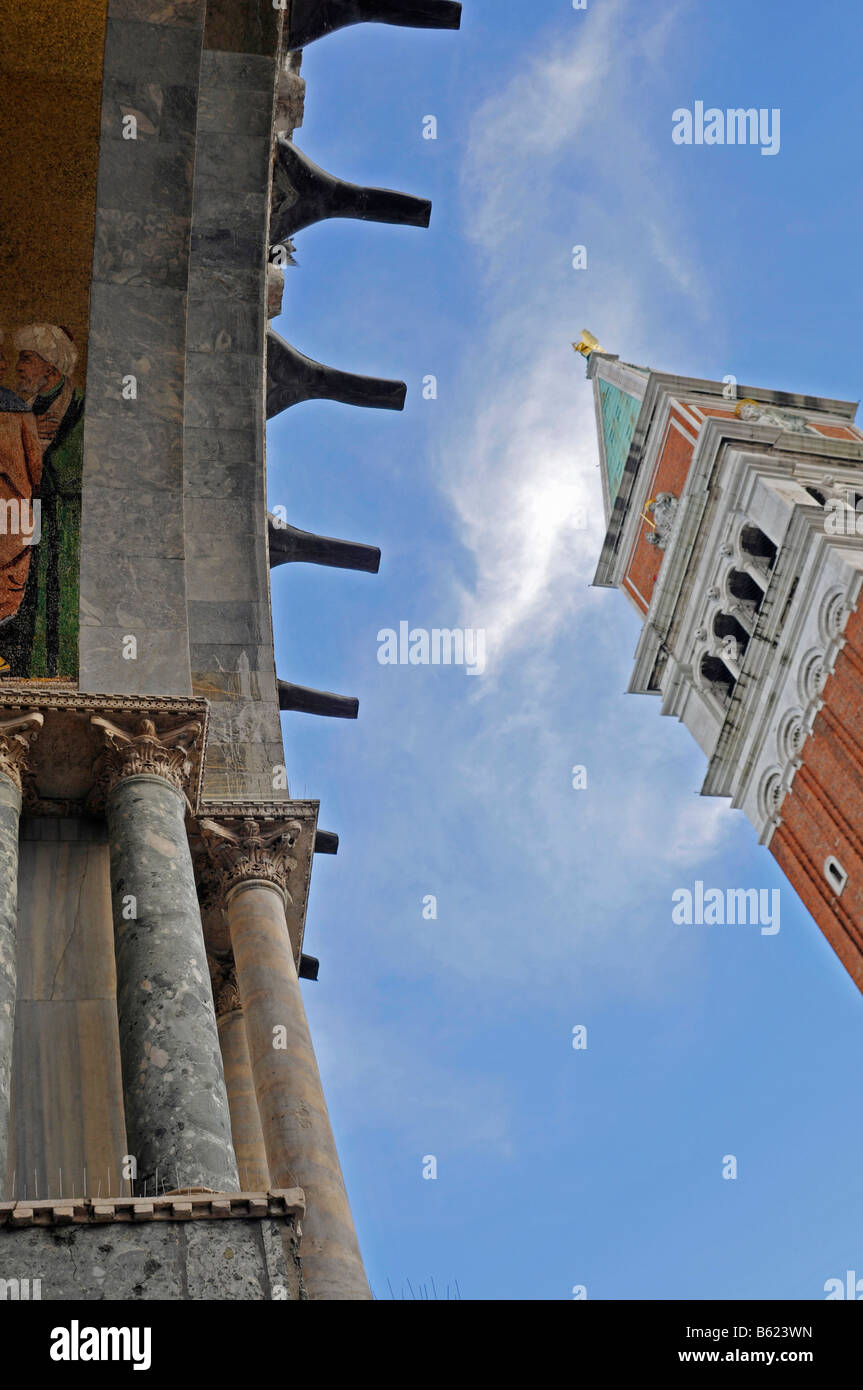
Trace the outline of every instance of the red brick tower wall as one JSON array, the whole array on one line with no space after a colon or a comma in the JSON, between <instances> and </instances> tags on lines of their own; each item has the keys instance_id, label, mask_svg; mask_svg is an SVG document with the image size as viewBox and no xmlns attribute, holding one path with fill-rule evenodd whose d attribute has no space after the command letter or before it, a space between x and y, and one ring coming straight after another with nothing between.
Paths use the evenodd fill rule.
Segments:
<instances>
[{"instance_id":1,"label":"red brick tower wall","mask_svg":"<svg viewBox=\"0 0 863 1390\"><path fill-rule=\"evenodd\" d=\"M846 643L824 688L824 704L815 721L813 731L803 746L802 763L782 806L781 821L770 842L771 852L859 988L863 989L863 698L863 606L850 616L845 633ZM824 874L824 861L833 854L849 875L841 896L837 896Z\"/></svg>"}]
</instances>

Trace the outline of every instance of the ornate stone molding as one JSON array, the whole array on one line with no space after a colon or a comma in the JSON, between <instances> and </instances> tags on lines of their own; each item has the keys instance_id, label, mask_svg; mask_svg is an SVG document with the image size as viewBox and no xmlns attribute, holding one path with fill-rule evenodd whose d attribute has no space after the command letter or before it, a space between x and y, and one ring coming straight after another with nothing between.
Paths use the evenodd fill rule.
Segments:
<instances>
[{"instance_id":1,"label":"ornate stone molding","mask_svg":"<svg viewBox=\"0 0 863 1390\"><path fill-rule=\"evenodd\" d=\"M36 680L18 683L11 680L3 680L0 689L3 707L26 708L89 710L106 710L119 713L138 711L145 713L186 715L206 719L207 701L200 698L182 698L170 696L143 696L123 694L94 694L78 691L73 685L49 680L44 681Z\"/></svg>"},{"instance_id":2,"label":"ornate stone molding","mask_svg":"<svg viewBox=\"0 0 863 1390\"><path fill-rule=\"evenodd\" d=\"M0 717L0 773L13 783L19 792L23 794L23 783L27 776L30 745L44 724L44 716L36 710L31 710L25 714L7 714Z\"/></svg>"},{"instance_id":3,"label":"ornate stone molding","mask_svg":"<svg viewBox=\"0 0 863 1390\"><path fill-rule=\"evenodd\" d=\"M260 881L273 885L281 891L287 903L292 902L288 889L289 876L297 863L289 854L303 826L296 820L265 821L266 829L252 816L221 822L208 818L199 819L198 825L211 864L218 874L223 894L248 881Z\"/></svg>"},{"instance_id":4,"label":"ornate stone molding","mask_svg":"<svg viewBox=\"0 0 863 1390\"><path fill-rule=\"evenodd\" d=\"M140 716L125 728L104 716L95 714L90 719L91 726L102 733L104 744L91 801L102 802L120 781L136 775L151 775L165 780L191 800L195 793L193 778L196 760L192 753L200 754L204 725L202 720L192 720L171 728L159 730L151 717Z\"/></svg>"},{"instance_id":5,"label":"ornate stone molding","mask_svg":"<svg viewBox=\"0 0 863 1390\"><path fill-rule=\"evenodd\" d=\"M787 411L772 404L760 402L745 398L736 406L735 415L741 420L756 424L773 426L787 432L818 435L818 431L803 417Z\"/></svg>"},{"instance_id":6,"label":"ornate stone molding","mask_svg":"<svg viewBox=\"0 0 863 1390\"><path fill-rule=\"evenodd\" d=\"M276 1217L298 1219L305 1214L305 1197L302 1188L288 1188L256 1193L201 1194L192 1190L166 1196L82 1198L0 1202L0 1227L24 1228L33 1226L84 1225L162 1220L241 1219Z\"/></svg>"}]
</instances>

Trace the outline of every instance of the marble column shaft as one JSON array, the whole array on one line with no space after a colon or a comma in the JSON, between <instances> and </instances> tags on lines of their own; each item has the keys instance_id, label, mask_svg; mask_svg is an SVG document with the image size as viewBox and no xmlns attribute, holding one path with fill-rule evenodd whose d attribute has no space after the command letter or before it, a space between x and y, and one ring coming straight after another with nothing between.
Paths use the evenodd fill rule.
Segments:
<instances>
[{"instance_id":1,"label":"marble column shaft","mask_svg":"<svg viewBox=\"0 0 863 1390\"><path fill-rule=\"evenodd\" d=\"M22 794L9 778L0 774L0 1199L5 1196L10 1125L10 1100L15 1006L17 993L17 893L19 820Z\"/></svg>"},{"instance_id":2,"label":"marble column shaft","mask_svg":"<svg viewBox=\"0 0 863 1390\"><path fill-rule=\"evenodd\" d=\"M249 1053L243 1011L238 1007L219 1015L218 1026L230 1114L233 1143L242 1191L265 1192L277 1184L271 1181Z\"/></svg>"},{"instance_id":3,"label":"marble column shaft","mask_svg":"<svg viewBox=\"0 0 863 1390\"><path fill-rule=\"evenodd\" d=\"M185 800L180 791L158 775L140 774L120 778L108 794L106 804L110 846L119 1023L128 1142L138 1164L138 1192L154 1190L158 1175L159 1190L190 1186L230 1192L239 1188L219 1041L192 863L184 822ZM130 916L130 897L136 916Z\"/></svg>"},{"instance_id":4,"label":"marble column shaft","mask_svg":"<svg viewBox=\"0 0 863 1390\"><path fill-rule=\"evenodd\" d=\"M318 1300L359 1300L371 1297L362 1262L305 1013L286 920L284 897L275 885L252 879L234 885L227 895L226 907L264 1138L272 1178L275 1184L303 1187L307 1204L301 1251L305 1281L311 1298Z\"/></svg>"}]
</instances>

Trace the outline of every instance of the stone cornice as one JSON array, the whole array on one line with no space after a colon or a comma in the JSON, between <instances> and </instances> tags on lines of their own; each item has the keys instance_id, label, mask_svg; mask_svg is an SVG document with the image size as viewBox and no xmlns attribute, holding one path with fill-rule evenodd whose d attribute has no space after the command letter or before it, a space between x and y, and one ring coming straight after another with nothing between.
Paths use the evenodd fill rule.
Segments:
<instances>
[{"instance_id":1,"label":"stone cornice","mask_svg":"<svg viewBox=\"0 0 863 1390\"><path fill-rule=\"evenodd\" d=\"M88 1225L150 1221L285 1218L301 1218L305 1211L305 1194L299 1187L258 1193L180 1193L157 1197L52 1199L37 1201L0 1202L0 1227L25 1228L36 1226Z\"/></svg>"},{"instance_id":2,"label":"stone cornice","mask_svg":"<svg viewBox=\"0 0 863 1390\"><path fill-rule=\"evenodd\" d=\"M312 818L316 818L319 806L317 801L304 800L300 801L287 798L283 801L209 800L202 800L199 807L199 816L217 819L242 819L250 817L256 820L267 821L283 820L287 817L300 821Z\"/></svg>"},{"instance_id":3,"label":"stone cornice","mask_svg":"<svg viewBox=\"0 0 863 1390\"><path fill-rule=\"evenodd\" d=\"M72 684L49 681L16 682L4 681L0 685L0 721L33 718L42 722L42 734L29 757L20 762L20 782L25 813L33 815L85 815L100 811L104 797L106 772L104 764L106 725L112 725L134 739L134 725L143 718L154 722L159 740L181 725L199 724L198 740L188 750L188 766L180 779L193 812L199 803L208 725L208 702L201 698L146 697L114 694L90 694L77 691ZM55 775L67 767L72 769L71 777ZM64 753L57 763L58 737ZM18 759L18 746L7 750ZM9 769L5 774L19 786ZM88 779L88 769L95 769Z\"/></svg>"},{"instance_id":4,"label":"stone cornice","mask_svg":"<svg viewBox=\"0 0 863 1390\"><path fill-rule=\"evenodd\" d=\"M16 682L4 679L0 684L0 707L54 708L87 711L93 710L136 711L207 717L208 703L205 699L192 697L142 696L123 694L97 694L78 691L74 686L45 681Z\"/></svg>"}]
</instances>

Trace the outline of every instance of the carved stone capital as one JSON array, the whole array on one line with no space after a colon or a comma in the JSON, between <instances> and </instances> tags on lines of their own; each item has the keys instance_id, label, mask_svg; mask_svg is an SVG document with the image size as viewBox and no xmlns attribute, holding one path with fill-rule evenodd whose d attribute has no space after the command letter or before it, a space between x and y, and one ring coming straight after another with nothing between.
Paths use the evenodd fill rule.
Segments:
<instances>
[{"instance_id":1,"label":"carved stone capital","mask_svg":"<svg viewBox=\"0 0 863 1390\"><path fill-rule=\"evenodd\" d=\"M232 958L218 958L208 954L208 963L210 968L216 1015L218 1020L242 1008L242 1004L237 981L235 964Z\"/></svg>"},{"instance_id":2,"label":"carved stone capital","mask_svg":"<svg viewBox=\"0 0 863 1390\"><path fill-rule=\"evenodd\" d=\"M26 713L7 714L0 717L0 773L13 783L19 792L23 792L23 783L29 771L30 745L44 724L43 713L33 710Z\"/></svg>"},{"instance_id":3,"label":"carved stone capital","mask_svg":"<svg viewBox=\"0 0 863 1390\"><path fill-rule=\"evenodd\" d=\"M292 901L288 889L289 875L297 865L290 852L303 826L296 820L268 821L262 824L252 817L219 821L203 818L199 822L199 828L211 864L217 873L224 896L244 882L257 881L267 883L279 889L288 904Z\"/></svg>"},{"instance_id":4,"label":"carved stone capital","mask_svg":"<svg viewBox=\"0 0 863 1390\"><path fill-rule=\"evenodd\" d=\"M188 798L193 791L194 757L203 733L203 722L192 720L171 728L158 730L154 721L146 715L125 722L125 727L102 715L94 714L89 721L95 730L102 733L103 744L92 800L103 801L120 781L136 775L151 775L165 780Z\"/></svg>"}]
</instances>

